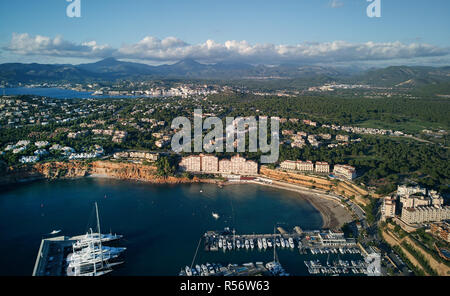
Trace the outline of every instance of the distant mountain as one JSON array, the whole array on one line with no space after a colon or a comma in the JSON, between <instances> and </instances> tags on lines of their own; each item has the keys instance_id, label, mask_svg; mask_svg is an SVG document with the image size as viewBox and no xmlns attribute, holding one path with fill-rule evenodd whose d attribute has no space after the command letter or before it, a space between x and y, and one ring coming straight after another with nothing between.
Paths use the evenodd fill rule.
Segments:
<instances>
[{"instance_id":1,"label":"distant mountain","mask_svg":"<svg viewBox=\"0 0 450 296\"><path fill-rule=\"evenodd\" d=\"M108 76L115 76L119 77L133 75L133 74L150 75L154 73L155 71L154 67L144 64L128 62L119 61L113 58L108 58L95 63L82 64L75 66L76 68L95 73L100 74L105 74Z\"/></svg>"},{"instance_id":2,"label":"distant mountain","mask_svg":"<svg viewBox=\"0 0 450 296\"><path fill-rule=\"evenodd\" d=\"M450 67L442 67L438 68L434 67L416 66L412 67L406 66L393 66L381 69L372 69L352 78L356 81L371 85L386 86L393 86L414 87L432 84L448 83L450 80Z\"/></svg>"},{"instance_id":3,"label":"distant mountain","mask_svg":"<svg viewBox=\"0 0 450 296\"><path fill-rule=\"evenodd\" d=\"M122 61L112 58L108 58L97 62L77 65L61 64L28 64L12 63L0 65L0 81L15 83L59 82L112 81L118 79L128 79L132 80L145 79L210 79L233 80L247 79L258 80L292 79L296 81L304 80L306 84L315 83L340 82L359 83L381 86L415 87L424 85L448 83L450 79L450 67L435 68L431 67L413 67L401 66L378 69L372 69L363 72L359 67L334 67L282 64L277 66L253 65L242 63L231 63L203 64L191 59L185 59L170 65L151 66L146 64Z\"/></svg>"}]
</instances>

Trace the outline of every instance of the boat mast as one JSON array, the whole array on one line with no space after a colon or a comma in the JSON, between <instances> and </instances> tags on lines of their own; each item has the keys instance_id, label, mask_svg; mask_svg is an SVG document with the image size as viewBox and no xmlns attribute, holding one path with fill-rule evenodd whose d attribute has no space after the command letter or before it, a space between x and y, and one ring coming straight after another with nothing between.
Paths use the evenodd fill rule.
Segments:
<instances>
[{"instance_id":1,"label":"boat mast","mask_svg":"<svg viewBox=\"0 0 450 296\"><path fill-rule=\"evenodd\" d=\"M98 210L98 206L96 201L95 203L96 210L97 222L97 227L99 239L100 254L101 258L101 266L103 269L103 251L102 246L101 231L99 217Z\"/></svg>"},{"instance_id":2,"label":"boat mast","mask_svg":"<svg viewBox=\"0 0 450 296\"><path fill-rule=\"evenodd\" d=\"M274 226L274 245L273 243L274 251L274 262L276 262L276 240L275 236L276 234L275 230L276 226Z\"/></svg>"}]
</instances>

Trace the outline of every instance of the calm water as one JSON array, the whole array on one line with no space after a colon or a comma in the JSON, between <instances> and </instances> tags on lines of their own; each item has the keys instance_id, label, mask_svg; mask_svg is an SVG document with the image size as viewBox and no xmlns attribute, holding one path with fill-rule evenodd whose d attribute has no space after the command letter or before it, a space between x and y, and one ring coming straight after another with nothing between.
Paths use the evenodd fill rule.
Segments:
<instances>
[{"instance_id":1,"label":"calm water","mask_svg":"<svg viewBox=\"0 0 450 296\"><path fill-rule=\"evenodd\" d=\"M191 263L200 237L208 230L220 230L227 226L236 228L237 233L272 233L275 222L286 223L285 227L290 228L298 224L302 229L316 229L321 227L322 221L320 214L307 202L299 198L299 194L250 184L226 186L222 190L215 185L203 184L167 186L157 185L134 182L105 179L83 178L85 179L29 183L0 191L0 275L31 275L42 235L57 229L62 229L62 234L71 236L83 233L96 224L93 205L96 200L99 205L102 228L105 232L113 231L125 235L120 244L127 247L125 264L114 271L114 275L177 275L181 267ZM260 261L269 262L273 256L272 252L247 251L242 250L228 253L199 251L196 262L242 263ZM307 256L299 255L298 251L279 251L279 258L281 262L291 274L306 274L306 268L303 263ZM220 217L217 221L211 215L213 211L219 213Z\"/></svg>"},{"instance_id":2,"label":"calm water","mask_svg":"<svg viewBox=\"0 0 450 296\"><path fill-rule=\"evenodd\" d=\"M3 90L6 95L33 95L64 99L67 98L132 98L135 96L93 96L91 92L82 92L71 90L59 88L33 88L20 87L16 88L8 88L0 89L0 95L3 95Z\"/></svg>"}]
</instances>

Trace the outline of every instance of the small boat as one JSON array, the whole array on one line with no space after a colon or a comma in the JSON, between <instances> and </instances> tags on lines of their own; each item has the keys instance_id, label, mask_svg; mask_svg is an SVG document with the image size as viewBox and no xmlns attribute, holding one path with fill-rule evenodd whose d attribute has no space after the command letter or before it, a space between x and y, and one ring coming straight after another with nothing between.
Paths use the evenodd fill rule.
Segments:
<instances>
[{"instance_id":1,"label":"small boat","mask_svg":"<svg viewBox=\"0 0 450 296\"><path fill-rule=\"evenodd\" d=\"M201 266L203 273L204 276L209 274L208 269L206 265L202 264Z\"/></svg>"},{"instance_id":2,"label":"small boat","mask_svg":"<svg viewBox=\"0 0 450 296\"><path fill-rule=\"evenodd\" d=\"M48 234L53 235L60 233L62 231L60 230L54 230Z\"/></svg>"},{"instance_id":3,"label":"small boat","mask_svg":"<svg viewBox=\"0 0 450 296\"><path fill-rule=\"evenodd\" d=\"M245 248L248 250L250 247L249 241L246 239L245 240Z\"/></svg>"},{"instance_id":4,"label":"small boat","mask_svg":"<svg viewBox=\"0 0 450 296\"><path fill-rule=\"evenodd\" d=\"M185 269L186 275L188 276L192 276L192 269L191 271L190 267L186 266Z\"/></svg>"},{"instance_id":5,"label":"small boat","mask_svg":"<svg viewBox=\"0 0 450 296\"><path fill-rule=\"evenodd\" d=\"M217 219L221 218L220 217L218 213L212 212L212 214L213 218L217 220Z\"/></svg>"},{"instance_id":6,"label":"small boat","mask_svg":"<svg viewBox=\"0 0 450 296\"><path fill-rule=\"evenodd\" d=\"M292 237L291 237L288 239L290 248L293 249L295 247L294 242Z\"/></svg>"},{"instance_id":7,"label":"small boat","mask_svg":"<svg viewBox=\"0 0 450 296\"><path fill-rule=\"evenodd\" d=\"M258 238L257 240L258 248L261 249L263 248L263 246L261 238Z\"/></svg>"}]
</instances>

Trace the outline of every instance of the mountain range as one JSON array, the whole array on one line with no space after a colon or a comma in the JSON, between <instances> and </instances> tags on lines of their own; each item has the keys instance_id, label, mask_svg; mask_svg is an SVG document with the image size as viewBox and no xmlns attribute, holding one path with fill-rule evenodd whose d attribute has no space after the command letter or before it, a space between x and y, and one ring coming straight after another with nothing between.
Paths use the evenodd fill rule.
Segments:
<instances>
[{"instance_id":1,"label":"mountain range","mask_svg":"<svg viewBox=\"0 0 450 296\"><path fill-rule=\"evenodd\" d=\"M0 64L0 81L13 83L72 82L103 81L111 81L119 79L135 80L154 79L211 79L230 80L251 79L255 80L276 79L308 79L316 81L361 83L379 86L401 86L412 87L433 84L450 83L450 67L423 67L395 66L379 69L364 70L360 68L350 67L334 67L294 65L279 65L275 66L253 65L242 63L229 63L203 64L191 59L182 60L174 64L154 66L138 63L117 60L113 58L108 58L97 62L77 65L65 64L33 64L12 63Z\"/></svg>"}]
</instances>

